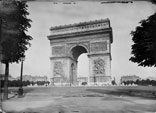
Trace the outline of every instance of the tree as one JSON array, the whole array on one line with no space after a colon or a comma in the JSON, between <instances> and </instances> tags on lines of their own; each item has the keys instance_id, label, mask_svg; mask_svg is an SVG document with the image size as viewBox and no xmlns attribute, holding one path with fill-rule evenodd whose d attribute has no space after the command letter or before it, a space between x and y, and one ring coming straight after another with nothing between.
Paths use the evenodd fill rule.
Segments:
<instances>
[{"instance_id":1,"label":"tree","mask_svg":"<svg viewBox=\"0 0 156 113\"><path fill-rule=\"evenodd\" d=\"M134 43L132 46L132 52L130 53L134 56L131 56L130 61L137 63L138 63L139 66L152 66L156 67L156 13L155 13L146 19L140 21L141 26L136 27L136 30L131 32L132 38L132 39ZM156 0L151 0L151 2L156 4Z\"/></svg>"},{"instance_id":2,"label":"tree","mask_svg":"<svg viewBox=\"0 0 156 113\"><path fill-rule=\"evenodd\" d=\"M154 4L156 4L156 0L149 0Z\"/></svg>"},{"instance_id":3,"label":"tree","mask_svg":"<svg viewBox=\"0 0 156 113\"><path fill-rule=\"evenodd\" d=\"M9 1L6 0L2 1L2 6L1 6L3 10L0 10L0 15L2 19L1 34L1 39L0 44L2 48L2 64L3 62L6 66L5 70L5 74L4 93L4 99L7 99L8 97L7 85L9 72L9 63L14 63L14 62L18 63L22 57L25 57L24 52L28 49L27 45L30 45L29 40L32 40L32 37L26 34L27 29L31 27L30 22L32 21L29 19L27 19L27 15L29 15L29 13L27 11L27 6L26 2L22 1L8 0Z\"/></svg>"}]
</instances>

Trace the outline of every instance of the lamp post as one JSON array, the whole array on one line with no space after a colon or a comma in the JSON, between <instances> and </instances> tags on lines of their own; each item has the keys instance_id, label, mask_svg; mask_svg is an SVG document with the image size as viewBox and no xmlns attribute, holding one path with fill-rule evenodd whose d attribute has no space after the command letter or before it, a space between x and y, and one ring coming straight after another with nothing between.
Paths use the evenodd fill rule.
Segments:
<instances>
[{"instance_id":1,"label":"lamp post","mask_svg":"<svg viewBox=\"0 0 156 113\"><path fill-rule=\"evenodd\" d=\"M23 95L23 90L22 86L23 86L22 80L23 72L23 62L25 59L25 57L22 57L21 60L21 67L20 80L20 85L18 93L19 93L19 97L22 97Z\"/></svg>"},{"instance_id":2,"label":"lamp post","mask_svg":"<svg viewBox=\"0 0 156 113\"><path fill-rule=\"evenodd\" d=\"M96 83L96 76L95 75L93 76L94 80L94 86Z\"/></svg>"}]
</instances>

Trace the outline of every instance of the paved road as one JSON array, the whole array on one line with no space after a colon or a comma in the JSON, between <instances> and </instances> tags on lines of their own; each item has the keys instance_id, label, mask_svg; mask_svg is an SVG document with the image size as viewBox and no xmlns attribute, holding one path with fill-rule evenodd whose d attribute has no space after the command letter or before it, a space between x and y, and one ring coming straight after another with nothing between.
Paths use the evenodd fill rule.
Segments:
<instances>
[{"instance_id":1,"label":"paved road","mask_svg":"<svg viewBox=\"0 0 156 113\"><path fill-rule=\"evenodd\" d=\"M155 113L156 111L156 98L152 97L148 97L141 96L143 97L128 95L120 90L117 90L121 88L121 87L68 87L37 87L35 88L24 88L25 94L24 98L19 98L16 96L12 98L10 95L10 99L4 102L3 103L3 109L4 109L9 112L14 113L24 113L22 112L28 113L32 112L39 113L92 113ZM156 91L155 87L122 87L122 88L127 91L126 89L130 89L137 92L138 90L150 92L154 88ZM118 92L117 94L113 92L109 92L112 91Z\"/></svg>"}]
</instances>

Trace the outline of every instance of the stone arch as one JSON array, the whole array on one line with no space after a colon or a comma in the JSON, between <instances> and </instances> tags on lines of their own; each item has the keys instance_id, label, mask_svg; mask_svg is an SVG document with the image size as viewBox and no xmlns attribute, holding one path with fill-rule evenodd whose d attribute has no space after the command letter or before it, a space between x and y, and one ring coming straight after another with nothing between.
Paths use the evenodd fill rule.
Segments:
<instances>
[{"instance_id":1,"label":"stone arch","mask_svg":"<svg viewBox=\"0 0 156 113\"><path fill-rule=\"evenodd\" d=\"M64 83L75 85L76 85L78 81L77 78L77 61L79 56L83 53L87 53L87 54L89 58L89 74L85 79L89 80L87 81L89 85L96 83L104 84L102 83L110 82L111 76L111 43L113 42L112 33L112 29L110 25L110 20L108 19L100 19L102 20L98 20L67 25L62 26L50 27L51 35L47 37L49 38L52 49L52 53L50 58L52 67L52 80L55 82L54 80L64 80ZM57 65L56 62L60 62Z\"/></svg>"},{"instance_id":2,"label":"stone arch","mask_svg":"<svg viewBox=\"0 0 156 113\"><path fill-rule=\"evenodd\" d=\"M70 57L71 55L71 53L72 49L78 46L81 46L86 49L87 53L91 52L90 51L89 46L89 41L85 42L78 42L68 43L67 46L67 53Z\"/></svg>"},{"instance_id":3,"label":"stone arch","mask_svg":"<svg viewBox=\"0 0 156 113\"><path fill-rule=\"evenodd\" d=\"M82 54L84 53L88 53L88 50L86 49L87 48L81 45L76 45L72 47L70 51L70 56L73 60L77 61L78 57Z\"/></svg>"}]
</instances>

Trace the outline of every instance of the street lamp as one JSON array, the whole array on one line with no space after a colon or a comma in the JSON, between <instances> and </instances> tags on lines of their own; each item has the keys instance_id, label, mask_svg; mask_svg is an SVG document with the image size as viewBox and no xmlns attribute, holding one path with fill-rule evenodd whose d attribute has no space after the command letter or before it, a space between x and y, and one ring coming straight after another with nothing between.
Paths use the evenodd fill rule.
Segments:
<instances>
[{"instance_id":1,"label":"street lamp","mask_svg":"<svg viewBox=\"0 0 156 113\"><path fill-rule=\"evenodd\" d=\"M94 84L96 84L96 76L95 75L93 76L94 80Z\"/></svg>"},{"instance_id":2,"label":"street lamp","mask_svg":"<svg viewBox=\"0 0 156 113\"><path fill-rule=\"evenodd\" d=\"M22 86L23 86L22 80L23 72L23 62L25 59L25 57L21 57L21 67L20 80L20 85L18 93L19 93L19 97L22 97L23 95L23 90Z\"/></svg>"}]
</instances>

